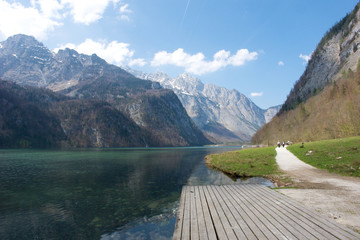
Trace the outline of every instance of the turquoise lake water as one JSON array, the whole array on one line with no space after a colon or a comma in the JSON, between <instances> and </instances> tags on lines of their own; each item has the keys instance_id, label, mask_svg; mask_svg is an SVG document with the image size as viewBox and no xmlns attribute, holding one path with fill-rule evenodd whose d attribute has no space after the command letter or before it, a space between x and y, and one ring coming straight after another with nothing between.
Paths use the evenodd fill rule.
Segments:
<instances>
[{"instance_id":1,"label":"turquoise lake water","mask_svg":"<svg viewBox=\"0 0 360 240\"><path fill-rule=\"evenodd\" d=\"M234 181L225 175L205 167L204 158L207 154L240 149L235 147L204 147L202 148L165 148L135 149L99 149L68 151L42 150L0 150L0 239L159 239L171 239L175 224L175 216L182 186L187 185L226 184L242 184L244 181ZM260 183L271 186L271 182L261 178L252 178L244 182Z\"/></svg>"}]
</instances>

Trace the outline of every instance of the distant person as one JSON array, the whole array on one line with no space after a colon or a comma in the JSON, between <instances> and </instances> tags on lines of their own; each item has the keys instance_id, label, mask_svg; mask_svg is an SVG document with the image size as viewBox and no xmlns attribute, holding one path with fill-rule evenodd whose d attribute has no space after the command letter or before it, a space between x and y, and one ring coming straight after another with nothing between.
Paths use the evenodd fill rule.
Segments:
<instances>
[{"instance_id":1,"label":"distant person","mask_svg":"<svg viewBox=\"0 0 360 240\"><path fill-rule=\"evenodd\" d=\"M285 144L284 140L282 144L283 146L284 148L285 146Z\"/></svg>"},{"instance_id":2,"label":"distant person","mask_svg":"<svg viewBox=\"0 0 360 240\"><path fill-rule=\"evenodd\" d=\"M278 140L277 145L280 149L280 141L279 142Z\"/></svg>"}]
</instances>

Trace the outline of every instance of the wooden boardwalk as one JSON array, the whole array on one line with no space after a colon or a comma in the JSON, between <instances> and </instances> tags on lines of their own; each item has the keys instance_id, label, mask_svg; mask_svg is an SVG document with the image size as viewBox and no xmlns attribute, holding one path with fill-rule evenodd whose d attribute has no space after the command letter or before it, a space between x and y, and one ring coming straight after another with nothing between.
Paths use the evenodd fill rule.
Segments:
<instances>
[{"instance_id":1,"label":"wooden boardwalk","mask_svg":"<svg viewBox=\"0 0 360 240\"><path fill-rule=\"evenodd\" d=\"M360 235L330 219L325 218L309 210L305 207L297 202L273 190L261 185L250 185L195 186L183 186L173 239L244 239L360 239Z\"/></svg>"}]
</instances>

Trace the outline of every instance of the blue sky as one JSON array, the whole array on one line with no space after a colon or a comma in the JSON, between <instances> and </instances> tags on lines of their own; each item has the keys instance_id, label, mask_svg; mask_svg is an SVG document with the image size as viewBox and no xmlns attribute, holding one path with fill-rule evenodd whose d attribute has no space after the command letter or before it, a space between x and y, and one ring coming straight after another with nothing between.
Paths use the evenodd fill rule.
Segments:
<instances>
[{"instance_id":1,"label":"blue sky","mask_svg":"<svg viewBox=\"0 0 360 240\"><path fill-rule=\"evenodd\" d=\"M249 97L261 108L266 108L283 103L287 95L306 67L306 60L327 30L352 10L358 1L354 0L233 0L216 1L212 0L61 0L33 0L29 1L7 0L0 0L0 40L4 40L8 37L17 33L32 35L54 51L59 48L70 47L87 54L96 53L109 62L120 66L128 65L137 70L148 72L162 71L174 77L186 71L201 79L205 83L210 83L239 91Z\"/></svg>"}]
</instances>

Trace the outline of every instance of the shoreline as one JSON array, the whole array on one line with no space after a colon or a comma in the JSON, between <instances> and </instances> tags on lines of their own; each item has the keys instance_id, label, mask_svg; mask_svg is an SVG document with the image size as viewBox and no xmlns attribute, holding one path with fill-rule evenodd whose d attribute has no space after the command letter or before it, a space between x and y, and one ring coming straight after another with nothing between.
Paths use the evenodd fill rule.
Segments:
<instances>
[{"instance_id":1,"label":"shoreline","mask_svg":"<svg viewBox=\"0 0 360 240\"><path fill-rule=\"evenodd\" d=\"M320 214L350 228L360 234L360 178L356 177L346 176L330 173L326 170L316 168L300 160L285 148L273 148L276 152L275 156L278 169L271 174L264 174L260 176L268 179L273 182L275 187L273 189L299 202ZM233 178L239 177L250 176L245 174L237 174L236 171L224 169L211 163L211 155L206 156L206 165L211 168L220 171ZM258 148L252 148L247 151L259 151ZM235 162L235 159L226 159L226 161ZM340 144L345 144L342 139Z\"/></svg>"}]
</instances>

